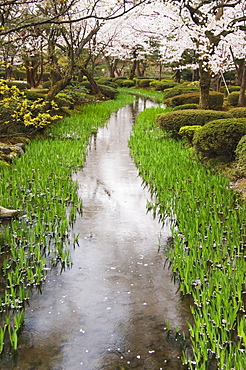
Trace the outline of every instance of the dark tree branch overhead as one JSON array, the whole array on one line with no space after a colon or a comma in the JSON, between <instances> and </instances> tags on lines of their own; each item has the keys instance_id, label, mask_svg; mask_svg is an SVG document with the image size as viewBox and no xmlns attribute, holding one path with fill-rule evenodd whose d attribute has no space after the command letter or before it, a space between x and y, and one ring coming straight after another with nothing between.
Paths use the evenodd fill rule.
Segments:
<instances>
[{"instance_id":1,"label":"dark tree branch overhead","mask_svg":"<svg viewBox=\"0 0 246 370\"><path fill-rule=\"evenodd\" d=\"M21 0L17 2L12 0L10 1L5 1L0 3L0 36L4 36L16 32L32 27L46 25L61 25L74 23L89 19L106 20L114 19L118 18L134 9L141 4L145 3L148 0L128 1L124 0L119 2L117 7L114 9L107 15L102 16L97 14L97 7L101 0L96 0L92 2L91 7L83 10L79 9L79 6L82 5L83 1L77 0L64 1L64 5L59 9L54 6L53 11L55 8L55 14L51 14L42 6L43 0ZM28 11L30 11L24 19L21 12ZM16 6L19 9L14 13ZM9 21L9 27L5 26ZM11 13L13 13L13 17L11 19ZM53 4L57 5L56 0ZM28 9L24 8L29 5ZM76 5L77 9L73 9Z\"/></svg>"}]
</instances>

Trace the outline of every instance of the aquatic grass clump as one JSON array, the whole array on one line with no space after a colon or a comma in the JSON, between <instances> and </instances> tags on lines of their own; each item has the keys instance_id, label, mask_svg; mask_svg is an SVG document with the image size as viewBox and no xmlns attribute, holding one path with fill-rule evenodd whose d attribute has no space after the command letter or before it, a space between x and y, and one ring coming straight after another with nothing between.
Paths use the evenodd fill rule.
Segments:
<instances>
[{"instance_id":1,"label":"aquatic grass clump","mask_svg":"<svg viewBox=\"0 0 246 370\"><path fill-rule=\"evenodd\" d=\"M78 196L77 190L78 184L72 180L72 173L82 167L86 158L90 135L101 125L105 123L112 112L134 100L130 95L122 94L114 101L106 101L99 104L87 105L81 108L81 112L59 122L49 129L43 138L31 141L22 157L15 160L11 167L1 169L0 176L0 204L9 208L20 209L20 216L2 228L0 249L1 283L5 288L0 294L0 354L3 350L5 342L9 342L14 350L18 345L18 335L24 319L23 311L33 289L40 290L48 271L55 266L61 266L61 271L72 264L70 256L70 248L78 245L78 236L72 235L71 228L76 218L77 214L82 212L82 203Z\"/></svg>"},{"instance_id":2,"label":"aquatic grass clump","mask_svg":"<svg viewBox=\"0 0 246 370\"><path fill-rule=\"evenodd\" d=\"M195 158L190 158L190 151L184 148L182 142L176 141L166 136L155 124L155 116L159 113L159 109L152 108L146 110L139 115L137 122L133 128L133 133L129 141L130 151L137 165L144 184L149 187L152 197L147 204L147 209L164 224L168 220L171 224L173 239L173 246L166 251L167 257L171 262L172 270L183 296L192 296L193 300L191 311L195 323L189 326L193 353L193 357L183 354L183 363L188 365L192 369L208 369L211 363L219 369L246 369L246 337L244 333L246 326L245 273L246 261L245 257L246 245L246 204L230 188L229 180L221 175L205 167Z\"/></svg>"}]
</instances>

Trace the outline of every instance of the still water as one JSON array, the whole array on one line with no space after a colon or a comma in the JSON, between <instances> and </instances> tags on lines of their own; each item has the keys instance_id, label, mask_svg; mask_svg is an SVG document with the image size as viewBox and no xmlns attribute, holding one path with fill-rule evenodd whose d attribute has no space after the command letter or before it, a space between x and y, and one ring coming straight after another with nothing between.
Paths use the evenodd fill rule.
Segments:
<instances>
[{"instance_id":1,"label":"still water","mask_svg":"<svg viewBox=\"0 0 246 370\"><path fill-rule=\"evenodd\" d=\"M61 274L54 270L48 277L44 285L42 295L34 294L25 313L25 324L20 339L20 346L15 360L5 357L1 363L1 369L42 370L96 370L103 369L112 370L123 369L156 370L163 369L182 370L180 345L173 337L167 338L167 319L173 331L178 327L181 333L188 331L186 321L190 319L188 308L182 300L171 278L171 270L165 267L165 256L161 251L171 233L167 226L163 228L150 214L146 214L146 200L150 198L150 193L142 185L136 168L130 156L127 143L136 114L154 103L139 99L132 105L128 105L112 115L107 124L98 130L97 134L92 136L88 151L88 155L84 168L75 174L74 178L79 184L79 194L83 202L83 215L77 218L72 233L79 234L79 246L71 251L73 266ZM162 246L159 251L160 242Z\"/></svg>"}]
</instances>

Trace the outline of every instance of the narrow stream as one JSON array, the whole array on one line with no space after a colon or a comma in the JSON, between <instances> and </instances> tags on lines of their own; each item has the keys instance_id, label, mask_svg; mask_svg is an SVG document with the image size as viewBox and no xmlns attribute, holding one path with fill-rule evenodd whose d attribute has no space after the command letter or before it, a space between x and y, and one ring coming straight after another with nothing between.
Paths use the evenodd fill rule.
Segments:
<instances>
[{"instance_id":1,"label":"narrow stream","mask_svg":"<svg viewBox=\"0 0 246 370\"><path fill-rule=\"evenodd\" d=\"M16 359L5 358L0 361L0 369L43 370L94 370L105 369L110 370L123 369L156 370L163 369L182 370L180 345L174 337L167 339L166 319L170 322L173 332L177 326L181 333L188 331L186 321L190 319L189 309L176 292L177 288L171 280L171 271L164 267L165 257L158 247L159 240L164 246L170 233L169 227L164 228L146 212L146 201L151 195L143 187L136 168L129 154L127 143L136 114L153 103L139 99L132 105L128 105L112 115L106 126L100 128L97 134L92 136L87 159L84 168L73 177L79 184L79 194L83 201L83 215L78 217L72 233L79 234L79 247L72 251L73 267L60 274L57 270L51 273L44 286L42 295L37 294L33 296L25 313L25 324L20 340L20 345Z\"/></svg>"}]
</instances>

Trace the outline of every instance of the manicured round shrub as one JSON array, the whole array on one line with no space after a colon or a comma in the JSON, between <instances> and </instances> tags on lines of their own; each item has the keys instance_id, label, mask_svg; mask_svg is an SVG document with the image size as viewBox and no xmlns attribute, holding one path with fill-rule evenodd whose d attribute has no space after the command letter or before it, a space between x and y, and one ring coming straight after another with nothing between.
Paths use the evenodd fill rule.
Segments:
<instances>
[{"instance_id":1,"label":"manicured round shrub","mask_svg":"<svg viewBox=\"0 0 246 370\"><path fill-rule=\"evenodd\" d=\"M206 124L199 130L195 133L193 141L194 146L196 151L203 156L211 157L220 156L225 156L231 158L235 157L235 151L238 144L240 140L246 133L246 118L235 119L237 118L231 118L229 119L223 119L212 121Z\"/></svg>"},{"instance_id":2,"label":"manicured round shrub","mask_svg":"<svg viewBox=\"0 0 246 370\"><path fill-rule=\"evenodd\" d=\"M117 83L113 82L112 79L113 78L111 78L102 77L100 78L96 80L97 84L109 86L115 88L119 87L118 86Z\"/></svg>"},{"instance_id":3,"label":"manicured round shrub","mask_svg":"<svg viewBox=\"0 0 246 370\"><path fill-rule=\"evenodd\" d=\"M165 104L169 107L175 107L180 105L189 104L199 104L200 94L199 92L194 92L196 93L190 93L178 95L164 100L164 104Z\"/></svg>"},{"instance_id":4,"label":"manicured round shrub","mask_svg":"<svg viewBox=\"0 0 246 370\"><path fill-rule=\"evenodd\" d=\"M109 99L114 99L118 94L118 93L117 89L110 87L111 86L102 85L98 84L99 88L103 95L106 95L104 96L111 98Z\"/></svg>"},{"instance_id":5,"label":"manicured round shrub","mask_svg":"<svg viewBox=\"0 0 246 370\"><path fill-rule=\"evenodd\" d=\"M186 94L188 93L199 92L199 86L196 84L189 84L183 83L185 84L178 84L172 88L168 89L165 90L164 94L164 98L167 99L177 95Z\"/></svg>"},{"instance_id":6,"label":"manicured round shrub","mask_svg":"<svg viewBox=\"0 0 246 370\"><path fill-rule=\"evenodd\" d=\"M164 100L164 104L165 104L170 107L175 107L180 105L189 104L199 104L200 96L200 92L193 92L195 93L190 93L178 95ZM209 95L209 108L217 110L222 109L224 98L224 94L217 92L213 92L211 91Z\"/></svg>"},{"instance_id":7,"label":"manicured round shrub","mask_svg":"<svg viewBox=\"0 0 246 370\"><path fill-rule=\"evenodd\" d=\"M71 109L74 107L73 100L69 95L62 92L61 92L57 94L54 99L55 103L59 106L57 107L67 107Z\"/></svg>"},{"instance_id":8,"label":"manicured round shrub","mask_svg":"<svg viewBox=\"0 0 246 370\"><path fill-rule=\"evenodd\" d=\"M24 90L29 89L31 88L30 84L27 83L23 81L7 81L8 88L9 87L15 86L20 90Z\"/></svg>"},{"instance_id":9,"label":"manicured round shrub","mask_svg":"<svg viewBox=\"0 0 246 370\"><path fill-rule=\"evenodd\" d=\"M235 153L236 158L238 166L238 169L241 175L246 176L246 135L244 135L240 140L236 148Z\"/></svg>"},{"instance_id":10,"label":"manicured round shrub","mask_svg":"<svg viewBox=\"0 0 246 370\"><path fill-rule=\"evenodd\" d=\"M121 86L129 88L135 86L135 82L132 80L124 79L126 80L119 80L120 82L120 84L117 80L117 84L118 82L120 87Z\"/></svg>"},{"instance_id":11,"label":"manicured round shrub","mask_svg":"<svg viewBox=\"0 0 246 370\"><path fill-rule=\"evenodd\" d=\"M150 79L140 79L139 81L138 79L137 85L142 88L149 87L150 83L154 80Z\"/></svg>"},{"instance_id":12,"label":"manicured round shrub","mask_svg":"<svg viewBox=\"0 0 246 370\"><path fill-rule=\"evenodd\" d=\"M188 110L174 111L157 115L156 120L157 124L162 128L162 130L170 132L177 135L181 127L186 126L200 125L202 126L209 122L209 121L228 118L233 117L227 112L222 112L210 110L203 110L196 109L192 110Z\"/></svg>"},{"instance_id":13,"label":"manicured round shrub","mask_svg":"<svg viewBox=\"0 0 246 370\"><path fill-rule=\"evenodd\" d=\"M181 110L192 109L197 109L200 107L198 106L200 105L196 104L192 103L194 104L185 104L177 106L173 108L173 111Z\"/></svg>"},{"instance_id":14,"label":"manicured round shrub","mask_svg":"<svg viewBox=\"0 0 246 370\"><path fill-rule=\"evenodd\" d=\"M224 94L219 92L214 91L210 91L209 96L209 109L219 110L223 108L222 107L224 102Z\"/></svg>"},{"instance_id":15,"label":"manicured round shrub","mask_svg":"<svg viewBox=\"0 0 246 370\"><path fill-rule=\"evenodd\" d=\"M230 93L227 97L227 100L230 105L233 106L237 106L239 97L239 92L234 92Z\"/></svg>"},{"instance_id":16,"label":"manicured round shrub","mask_svg":"<svg viewBox=\"0 0 246 370\"><path fill-rule=\"evenodd\" d=\"M181 127L179 131L179 135L190 145L192 145L193 139L195 132L201 128L203 126L199 125L196 125L192 126L185 126Z\"/></svg>"},{"instance_id":17,"label":"manicured round shrub","mask_svg":"<svg viewBox=\"0 0 246 370\"><path fill-rule=\"evenodd\" d=\"M246 108L244 107L238 107L236 108L230 109L229 111L232 115L233 117L238 118L246 118Z\"/></svg>"},{"instance_id":18,"label":"manicured round shrub","mask_svg":"<svg viewBox=\"0 0 246 370\"><path fill-rule=\"evenodd\" d=\"M228 93L227 94L227 90L228 87L228 89L230 93L232 92L236 92L234 91L239 92L240 90L240 86L237 86L229 85L228 84L227 89L226 87L224 86L223 85L220 89L221 92L227 95Z\"/></svg>"},{"instance_id":19,"label":"manicured round shrub","mask_svg":"<svg viewBox=\"0 0 246 370\"><path fill-rule=\"evenodd\" d=\"M25 97L29 100L34 101L38 99L40 99L44 100L45 96L44 98L44 94L42 94L29 90L27 91L25 91Z\"/></svg>"},{"instance_id":20,"label":"manicured round shrub","mask_svg":"<svg viewBox=\"0 0 246 370\"><path fill-rule=\"evenodd\" d=\"M149 86L156 88L154 89L158 91L162 91L168 89L169 89L175 86L177 84L174 81L170 80L160 80L162 81L155 80L153 81L152 79L152 82L150 82Z\"/></svg>"},{"instance_id":21,"label":"manicured round shrub","mask_svg":"<svg viewBox=\"0 0 246 370\"><path fill-rule=\"evenodd\" d=\"M51 85L51 81L46 81L42 84L42 88L45 89L50 89Z\"/></svg>"}]
</instances>

